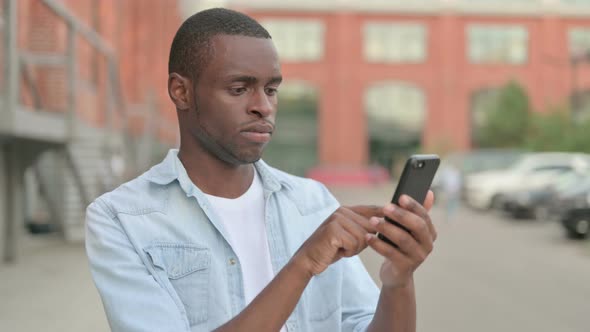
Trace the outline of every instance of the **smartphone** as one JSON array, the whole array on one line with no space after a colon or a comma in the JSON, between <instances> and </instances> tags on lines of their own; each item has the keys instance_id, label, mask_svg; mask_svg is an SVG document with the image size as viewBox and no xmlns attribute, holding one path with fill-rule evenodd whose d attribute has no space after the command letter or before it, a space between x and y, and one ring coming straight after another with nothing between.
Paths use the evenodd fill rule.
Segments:
<instances>
[{"instance_id":1,"label":"smartphone","mask_svg":"<svg viewBox=\"0 0 590 332\"><path fill-rule=\"evenodd\" d=\"M424 154L422 155L412 155L407 161L405 165L391 202L399 206L399 197L404 194L409 196L421 204L423 204L440 163L440 159L438 155L432 154ZM403 229L408 232L411 232L402 225L395 221L385 216L385 220ZM396 247L397 245L381 234L377 234L380 239Z\"/></svg>"}]
</instances>

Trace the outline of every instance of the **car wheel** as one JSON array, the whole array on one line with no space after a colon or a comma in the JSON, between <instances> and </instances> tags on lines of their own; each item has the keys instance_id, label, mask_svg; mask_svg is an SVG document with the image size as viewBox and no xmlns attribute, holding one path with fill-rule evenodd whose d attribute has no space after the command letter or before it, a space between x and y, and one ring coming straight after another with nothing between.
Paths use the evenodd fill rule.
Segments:
<instances>
[{"instance_id":1,"label":"car wheel","mask_svg":"<svg viewBox=\"0 0 590 332\"><path fill-rule=\"evenodd\" d=\"M585 238L587 237L590 230L590 220L587 218L582 218L584 219L579 219L574 223L574 227L575 231L579 236L581 238Z\"/></svg>"},{"instance_id":2,"label":"car wheel","mask_svg":"<svg viewBox=\"0 0 590 332\"><path fill-rule=\"evenodd\" d=\"M575 230L570 229L566 229L566 235L568 239L574 239L576 240L581 238L579 234L577 234Z\"/></svg>"}]
</instances>

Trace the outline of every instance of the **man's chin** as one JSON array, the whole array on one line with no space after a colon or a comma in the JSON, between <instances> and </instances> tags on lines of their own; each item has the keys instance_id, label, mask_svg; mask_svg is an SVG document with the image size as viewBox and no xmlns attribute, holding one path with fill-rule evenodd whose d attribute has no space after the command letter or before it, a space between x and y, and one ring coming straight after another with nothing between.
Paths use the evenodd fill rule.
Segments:
<instances>
[{"instance_id":1,"label":"man's chin","mask_svg":"<svg viewBox=\"0 0 590 332\"><path fill-rule=\"evenodd\" d=\"M246 158L241 158L240 160L242 164L252 164L260 160L261 158L260 154L259 156L252 157Z\"/></svg>"},{"instance_id":2,"label":"man's chin","mask_svg":"<svg viewBox=\"0 0 590 332\"><path fill-rule=\"evenodd\" d=\"M241 153L243 154L234 155L234 157L239 163L240 164L251 164L256 162L260 160L262 156L262 153Z\"/></svg>"}]
</instances>

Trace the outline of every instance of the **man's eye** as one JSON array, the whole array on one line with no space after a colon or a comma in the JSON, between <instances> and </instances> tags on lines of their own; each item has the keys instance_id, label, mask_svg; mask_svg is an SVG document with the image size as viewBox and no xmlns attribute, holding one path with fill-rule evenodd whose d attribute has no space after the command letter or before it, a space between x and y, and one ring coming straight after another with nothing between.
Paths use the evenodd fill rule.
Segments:
<instances>
[{"instance_id":1,"label":"man's eye","mask_svg":"<svg viewBox=\"0 0 590 332\"><path fill-rule=\"evenodd\" d=\"M234 88L230 88L230 93L234 94L235 95L239 95L245 93L247 89L244 87L236 87Z\"/></svg>"},{"instance_id":2,"label":"man's eye","mask_svg":"<svg viewBox=\"0 0 590 332\"><path fill-rule=\"evenodd\" d=\"M277 94L278 93L278 89L274 88L266 88L266 92L269 96L273 96Z\"/></svg>"}]
</instances>

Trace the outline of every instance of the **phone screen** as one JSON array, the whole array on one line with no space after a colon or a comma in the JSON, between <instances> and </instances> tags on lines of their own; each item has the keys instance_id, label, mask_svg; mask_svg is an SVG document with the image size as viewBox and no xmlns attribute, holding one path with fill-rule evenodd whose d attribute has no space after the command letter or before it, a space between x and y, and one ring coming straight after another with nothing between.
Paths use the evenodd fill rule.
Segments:
<instances>
[{"instance_id":1,"label":"phone screen","mask_svg":"<svg viewBox=\"0 0 590 332\"><path fill-rule=\"evenodd\" d=\"M408 195L421 204L423 204L440 163L440 158L436 155L412 155L407 161L403 170L391 202L398 205L401 195ZM389 222L409 232L404 226L386 217L385 219ZM397 247L397 245L379 233L379 238Z\"/></svg>"}]
</instances>

